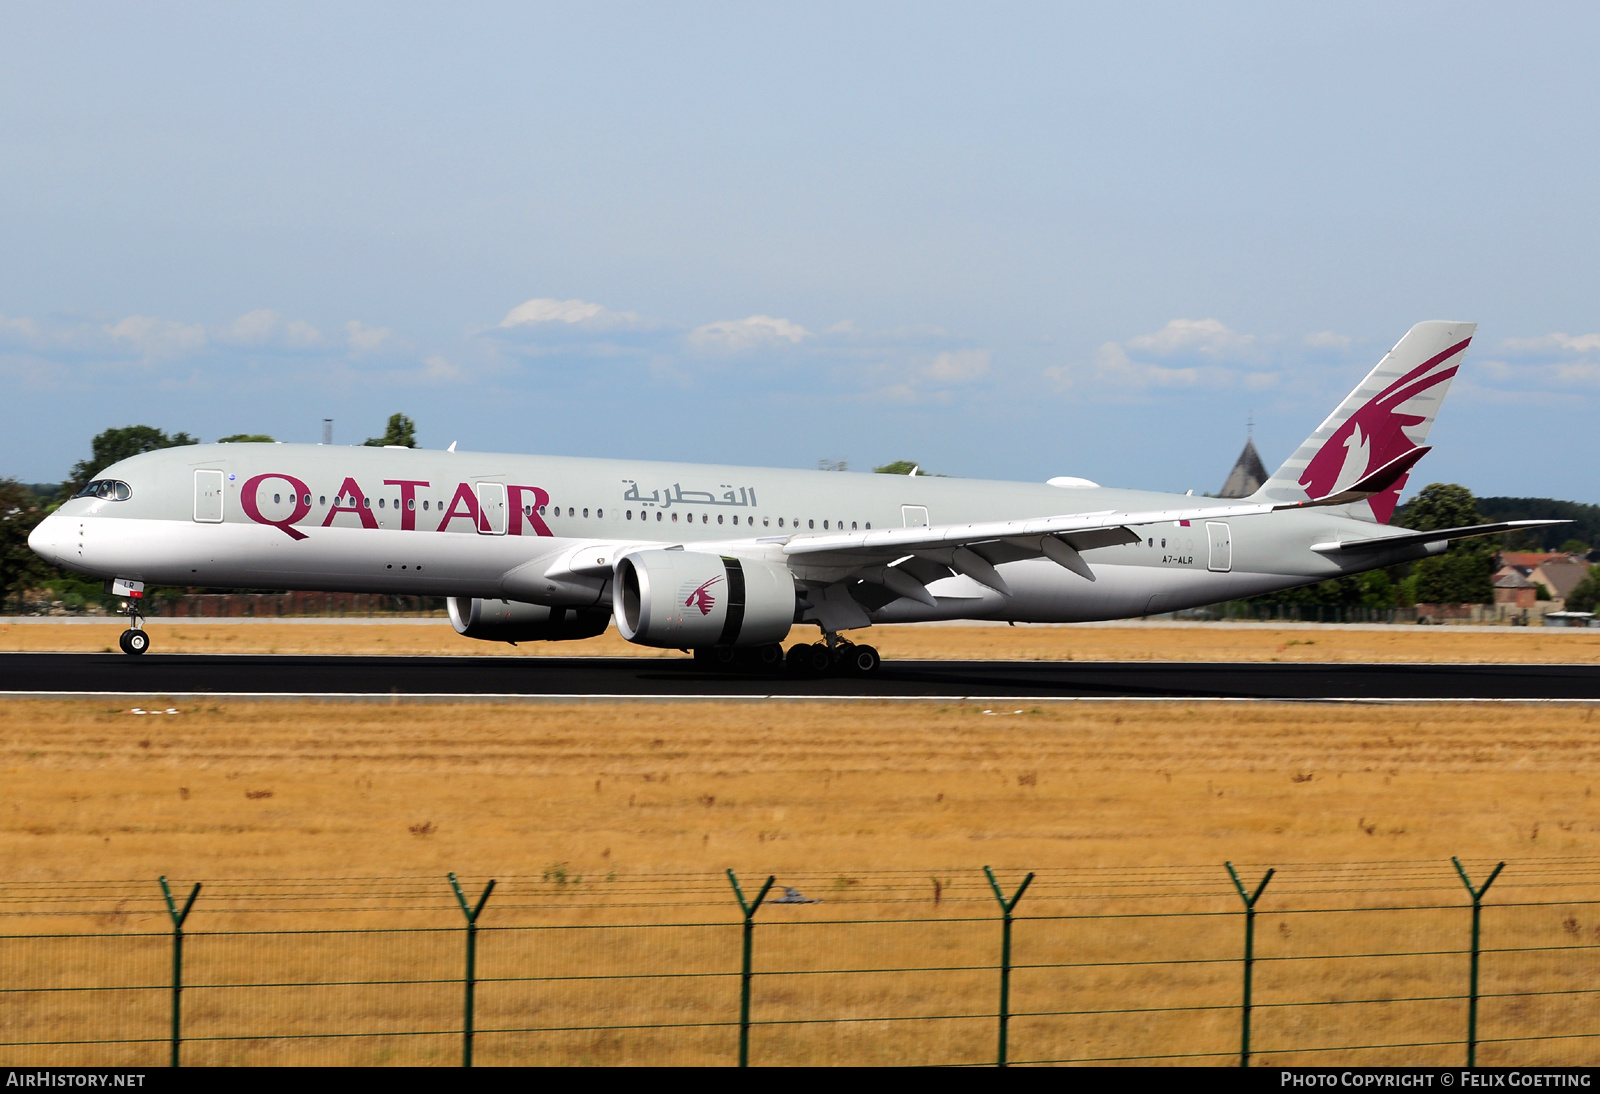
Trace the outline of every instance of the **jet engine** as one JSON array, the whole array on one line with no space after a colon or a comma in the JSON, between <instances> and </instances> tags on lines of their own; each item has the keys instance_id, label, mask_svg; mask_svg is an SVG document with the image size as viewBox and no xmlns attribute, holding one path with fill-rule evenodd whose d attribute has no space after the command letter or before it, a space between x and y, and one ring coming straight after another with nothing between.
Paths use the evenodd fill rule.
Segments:
<instances>
[{"instance_id":1,"label":"jet engine","mask_svg":"<svg viewBox=\"0 0 1600 1094\"><path fill-rule=\"evenodd\" d=\"M565 609L508 600L449 597L447 601L448 614L454 629L464 637L504 642L577 640L596 636L604 632L611 615L606 609Z\"/></svg>"},{"instance_id":2,"label":"jet engine","mask_svg":"<svg viewBox=\"0 0 1600 1094\"><path fill-rule=\"evenodd\" d=\"M649 550L625 555L614 564L613 609L621 636L638 644L665 648L752 647L782 642L798 614L794 581L786 566L686 550Z\"/></svg>"}]
</instances>

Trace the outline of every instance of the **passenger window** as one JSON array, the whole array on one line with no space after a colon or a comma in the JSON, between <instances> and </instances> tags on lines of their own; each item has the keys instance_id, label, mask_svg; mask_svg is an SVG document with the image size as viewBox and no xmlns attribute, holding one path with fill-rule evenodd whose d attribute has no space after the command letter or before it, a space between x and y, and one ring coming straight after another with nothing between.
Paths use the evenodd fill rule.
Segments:
<instances>
[{"instance_id":1,"label":"passenger window","mask_svg":"<svg viewBox=\"0 0 1600 1094\"><path fill-rule=\"evenodd\" d=\"M770 526L770 518L764 517L763 516L762 521L763 527L767 527Z\"/></svg>"},{"instance_id":2,"label":"passenger window","mask_svg":"<svg viewBox=\"0 0 1600 1094\"><path fill-rule=\"evenodd\" d=\"M363 507L369 509L371 508L371 498L363 498Z\"/></svg>"},{"instance_id":3,"label":"passenger window","mask_svg":"<svg viewBox=\"0 0 1600 1094\"><path fill-rule=\"evenodd\" d=\"M703 514L702 517L702 523L705 524L709 523L709 515Z\"/></svg>"},{"instance_id":4,"label":"passenger window","mask_svg":"<svg viewBox=\"0 0 1600 1094\"><path fill-rule=\"evenodd\" d=\"M547 506L543 505L539 505L538 511L541 515L545 515L547 510Z\"/></svg>"},{"instance_id":5,"label":"passenger window","mask_svg":"<svg viewBox=\"0 0 1600 1094\"><path fill-rule=\"evenodd\" d=\"M829 530L829 521L825 519L823 523L824 530Z\"/></svg>"},{"instance_id":6,"label":"passenger window","mask_svg":"<svg viewBox=\"0 0 1600 1094\"><path fill-rule=\"evenodd\" d=\"M739 523L739 519L740 519L738 515L734 515L732 519L732 522L736 527Z\"/></svg>"},{"instance_id":7,"label":"passenger window","mask_svg":"<svg viewBox=\"0 0 1600 1094\"><path fill-rule=\"evenodd\" d=\"M663 513L657 510L656 515L656 519L659 523L663 518Z\"/></svg>"},{"instance_id":8,"label":"passenger window","mask_svg":"<svg viewBox=\"0 0 1600 1094\"><path fill-rule=\"evenodd\" d=\"M319 506L326 506L326 496L319 496L318 501Z\"/></svg>"},{"instance_id":9,"label":"passenger window","mask_svg":"<svg viewBox=\"0 0 1600 1094\"><path fill-rule=\"evenodd\" d=\"M679 518L677 513L672 513L672 522L678 522Z\"/></svg>"},{"instance_id":10,"label":"passenger window","mask_svg":"<svg viewBox=\"0 0 1600 1094\"><path fill-rule=\"evenodd\" d=\"M721 514L718 514L718 522L720 526L723 522L725 517Z\"/></svg>"},{"instance_id":11,"label":"passenger window","mask_svg":"<svg viewBox=\"0 0 1600 1094\"><path fill-rule=\"evenodd\" d=\"M603 519L603 509L596 509L596 519Z\"/></svg>"},{"instance_id":12,"label":"passenger window","mask_svg":"<svg viewBox=\"0 0 1600 1094\"><path fill-rule=\"evenodd\" d=\"M406 506L408 511L414 511L416 507L415 499L407 499Z\"/></svg>"},{"instance_id":13,"label":"passenger window","mask_svg":"<svg viewBox=\"0 0 1600 1094\"><path fill-rule=\"evenodd\" d=\"M584 518L589 518L589 512L588 508L583 508L582 514Z\"/></svg>"},{"instance_id":14,"label":"passenger window","mask_svg":"<svg viewBox=\"0 0 1600 1094\"><path fill-rule=\"evenodd\" d=\"M852 521L851 524L851 530L853 531L857 530L857 526L856 522Z\"/></svg>"},{"instance_id":15,"label":"passenger window","mask_svg":"<svg viewBox=\"0 0 1600 1094\"><path fill-rule=\"evenodd\" d=\"M571 517L575 516L575 507L568 507L568 516Z\"/></svg>"},{"instance_id":16,"label":"passenger window","mask_svg":"<svg viewBox=\"0 0 1600 1094\"><path fill-rule=\"evenodd\" d=\"M274 493L274 504L281 504L281 494Z\"/></svg>"},{"instance_id":17,"label":"passenger window","mask_svg":"<svg viewBox=\"0 0 1600 1094\"><path fill-rule=\"evenodd\" d=\"M1164 550L1167 545L1167 541L1165 537L1161 538L1161 545Z\"/></svg>"},{"instance_id":18,"label":"passenger window","mask_svg":"<svg viewBox=\"0 0 1600 1094\"><path fill-rule=\"evenodd\" d=\"M814 530L815 526L815 522L814 519L810 519L807 521L808 529Z\"/></svg>"},{"instance_id":19,"label":"passenger window","mask_svg":"<svg viewBox=\"0 0 1600 1094\"><path fill-rule=\"evenodd\" d=\"M625 514L626 519L631 521L633 518L633 514L631 510L627 510Z\"/></svg>"},{"instance_id":20,"label":"passenger window","mask_svg":"<svg viewBox=\"0 0 1600 1094\"><path fill-rule=\"evenodd\" d=\"M868 521L865 525L865 529L867 530L871 530L871 525Z\"/></svg>"},{"instance_id":21,"label":"passenger window","mask_svg":"<svg viewBox=\"0 0 1600 1094\"><path fill-rule=\"evenodd\" d=\"M784 518L778 518L778 527L784 527Z\"/></svg>"},{"instance_id":22,"label":"passenger window","mask_svg":"<svg viewBox=\"0 0 1600 1094\"><path fill-rule=\"evenodd\" d=\"M385 499L379 498L378 504L380 509L385 508Z\"/></svg>"}]
</instances>

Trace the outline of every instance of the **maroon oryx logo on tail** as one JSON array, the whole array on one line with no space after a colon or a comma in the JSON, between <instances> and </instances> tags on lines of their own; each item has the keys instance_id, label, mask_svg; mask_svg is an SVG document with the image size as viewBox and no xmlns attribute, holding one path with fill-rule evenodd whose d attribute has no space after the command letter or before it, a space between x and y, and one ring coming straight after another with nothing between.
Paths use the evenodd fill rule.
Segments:
<instances>
[{"instance_id":1,"label":"maroon oryx logo on tail","mask_svg":"<svg viewBox=\"0 0 1600 1094\"><path fill-rule=\"evenodd\" d=\"M1418 447L1403 431L1427 420L1423 415L1403 412L1404 403L1451 379L1460 365L1452 365L1437 372L1430 371L1463 352L1471 339L1464 339L1401 376L1356 410L1333 433L1307 465L1299 481L1311 499L1323 498L1346 488L1391 461ZM1407 476L1401 476L1392 486L1367 500L1377 520L1386 523L1395 509Z\"/></svg>"},{"instance_id":2,"label":"maroon oryx logo on tail","mask_svg":"<svg viewBox=\"0 0 1600 1094\"><path fill-rule=\"evenodd\" d=\"M684 601L684 606L697 608L703 616L709 615L715 604L715 600L709 590L711 586L724 579L720 577L714 577L692 591Z\"/></svg>"}]
</instances>

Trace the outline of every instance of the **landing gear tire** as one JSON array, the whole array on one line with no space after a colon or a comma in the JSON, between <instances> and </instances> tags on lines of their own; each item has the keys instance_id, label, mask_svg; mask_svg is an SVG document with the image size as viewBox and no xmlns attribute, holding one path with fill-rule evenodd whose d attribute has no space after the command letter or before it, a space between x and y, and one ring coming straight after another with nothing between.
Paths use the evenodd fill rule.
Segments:
<instances>
[{"instance_id":1,"label":"landing gear tire","mask_svg":"<svg viewBox=\"0 0 1600 1094\"><path fill-rule=\"evenodd\" d=\"M133 629L127 629L119 637L119 645L123 652L130 655L142 655L149 647L149 637L143 630Z\"/></svg>"},{"instance_id":2,"label":"landing gear tire","mask_svg":"<svg viewBox=\"0 0 1600 1094\"><path fill-rule=\"evenodd\" d=\"M875 648L869 645L852 645L844 651L841 663L849 671L857 675L866 676L877 672L881 664L881 658Z\"/></svg>"},{"instance_id":3,"label":"landing gear tire","mask_svg":"<svg viewBox=\"0 0 1600 1094\"><path fill-rule=\"evenodd\" d=\"M770 672L782 667L786 658L781 645L775 643L758 647L754 652L754 658L756 665L760 670Z\"/></svg>"},{"instance_id":4,"label":"landing gear tire","mask_svg":"<svg viewBox=\"0 0 1600 1094\"><path fill-rule=\"evenodd\" d=\"M832 670L834 659L833 652L825 643L816 643L807 648L802 660L805 670L814 675L821 676L826 675Z\"/></svg>"}]
</instances>

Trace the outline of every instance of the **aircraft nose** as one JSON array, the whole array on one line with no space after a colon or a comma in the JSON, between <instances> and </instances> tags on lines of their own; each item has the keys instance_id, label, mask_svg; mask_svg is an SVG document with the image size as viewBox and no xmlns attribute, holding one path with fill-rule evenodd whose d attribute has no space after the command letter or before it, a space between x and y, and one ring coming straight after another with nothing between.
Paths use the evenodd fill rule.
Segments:
<instances>
[{"instance_id":1,"label":"aircraft nose","mask_svg":"<svg viewBox=\"0 0 1600 1094\"><path fill-rule=\"evenodd\" d=\"M59 514L51 514L38 524L29 535L28 545L36 554L48 561L57 564L65 564L68 551L68 541L71 537L72 531L69 520Z\"/></svg>"}]
</instances>

